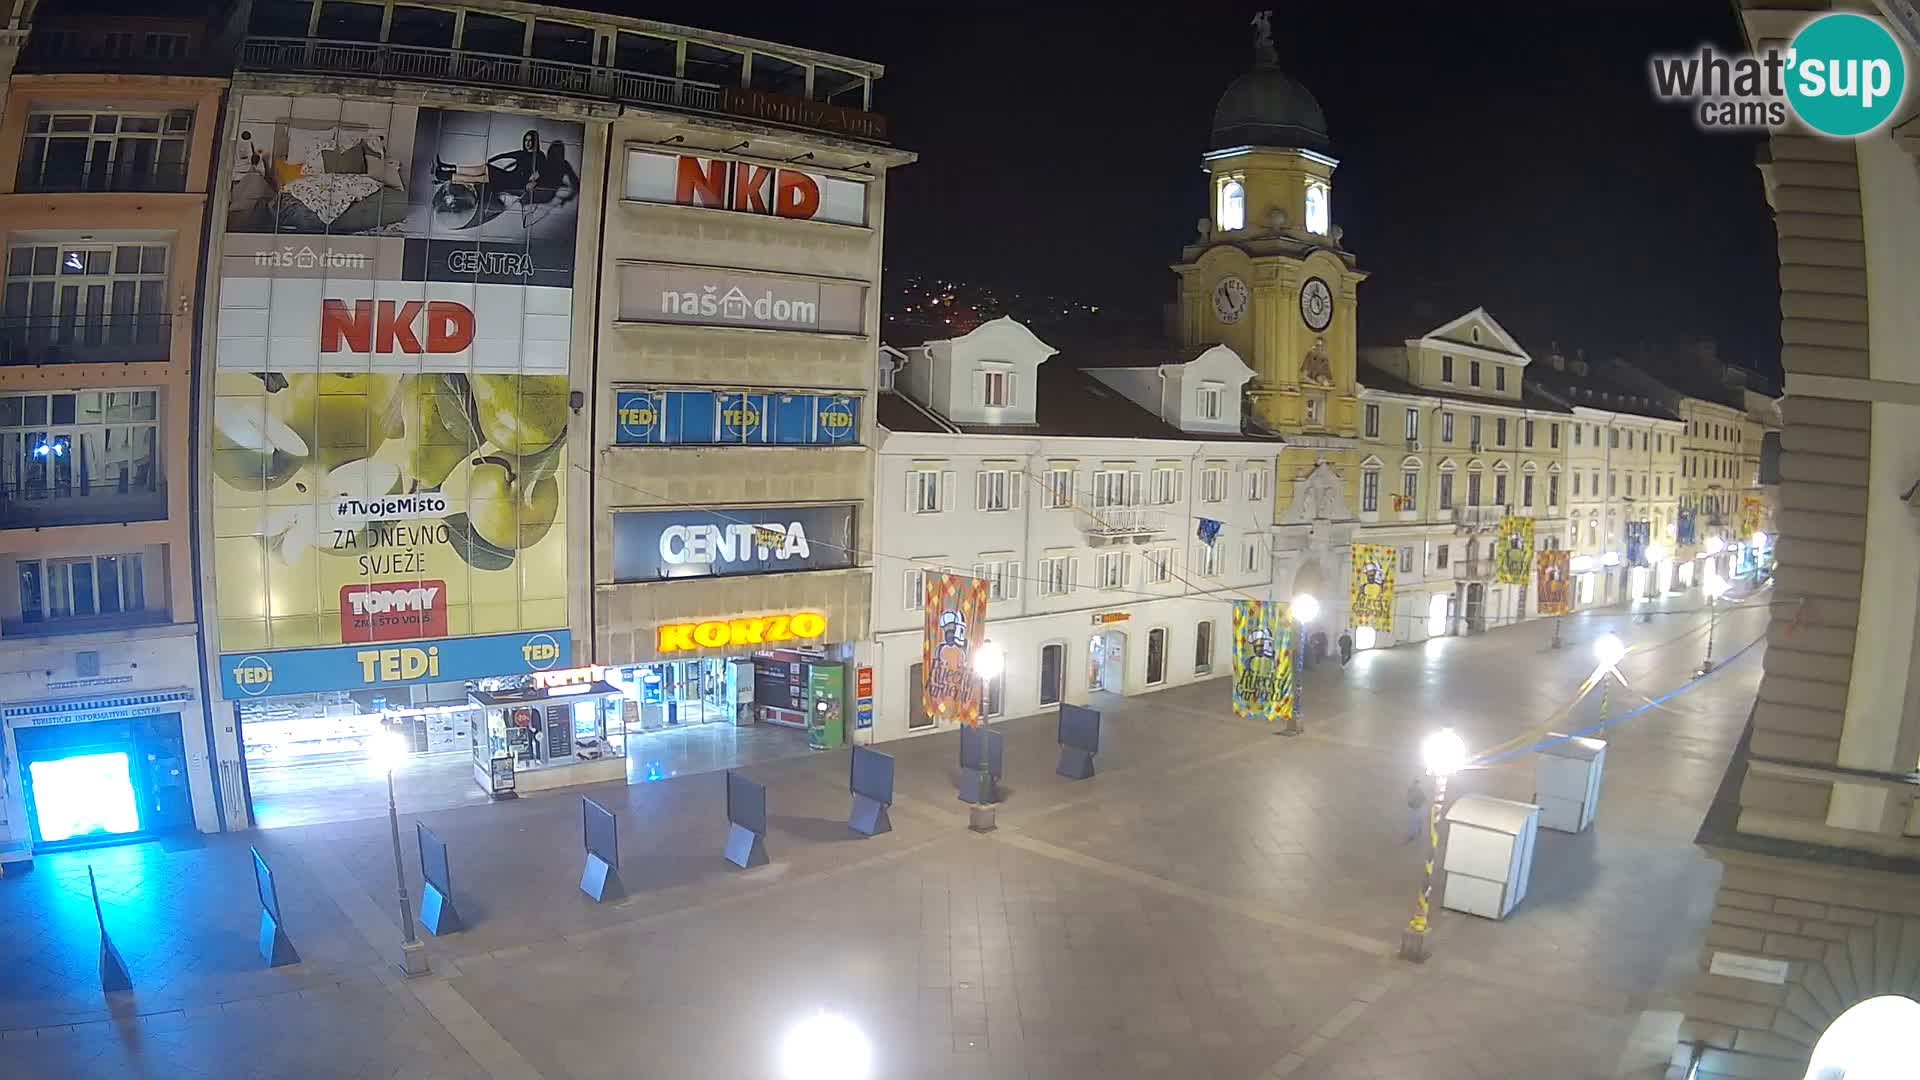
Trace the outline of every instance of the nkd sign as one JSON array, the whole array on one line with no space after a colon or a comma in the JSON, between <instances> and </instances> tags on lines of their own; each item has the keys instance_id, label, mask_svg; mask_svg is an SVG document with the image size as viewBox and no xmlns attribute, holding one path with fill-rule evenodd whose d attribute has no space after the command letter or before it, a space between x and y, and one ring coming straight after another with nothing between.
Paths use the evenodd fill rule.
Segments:
<instances>
[{"instance_id":1,"label":"nkd sign","mask_svg":"<svg viewBox=\"0 0 1920 1080\"><path fill-rule=\"evenodd\" d=\"M809 331L839 334L858 334L863 332L867 287L864 283L766 275L664 264L628 263L620 266L620 319L625 321Z\"/></svg>"},{"instance_id":2,"label":"nkd sign","mask_svg":"<svg viewBox=\"0 0 1920 1080\"><path fill-rule=\"evenodd\" d=\"M640 582L699 576L728 576L842 568L854 565L854 507L849 504L651 511L616 511L613 515L613 569L616 582Z\"/></svg>"},{"instance_id":3,"label":"nkd sign","mask_svg":"<svg viewBox=\"0 0 1920 1080\"><path fill-rule=\"evenodd\" d=\"M739 212L852 225L865 225L867 186L864 182L825 174L736 160L670 154L632 148L628 153L625 195L630 200L730 210Z\"/></svg>"}]
</instances>

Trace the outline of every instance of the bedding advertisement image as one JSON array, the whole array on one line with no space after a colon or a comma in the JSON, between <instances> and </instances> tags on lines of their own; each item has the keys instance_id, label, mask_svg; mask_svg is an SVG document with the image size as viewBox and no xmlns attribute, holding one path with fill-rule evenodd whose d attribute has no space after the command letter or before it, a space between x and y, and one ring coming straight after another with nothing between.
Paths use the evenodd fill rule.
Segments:
<instances>
[{"instance_id":1,"label":"bedding advertisement image","mask_svg":"<svg viewBox=\"0 0 1920 1080\"><path fill-rule=\"evenodd\" d=\"M579 124L532 117L331 98L252 95L240 100L223 245L212 418L213 520L222 653L549 629L567 626L566 487L570 331L582 132Z\"/></svg>"}]
</instances>

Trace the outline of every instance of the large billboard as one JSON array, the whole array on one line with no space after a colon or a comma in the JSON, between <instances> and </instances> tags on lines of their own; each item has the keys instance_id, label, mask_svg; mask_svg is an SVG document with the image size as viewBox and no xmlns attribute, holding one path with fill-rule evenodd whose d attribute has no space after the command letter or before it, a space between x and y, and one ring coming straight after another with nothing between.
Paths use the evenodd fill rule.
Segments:
<instances>
[{"instance_id":1,"label":"large billboard","mask_svg":"<svg viewBox=\"0 0 1920 1080\"><path fill-rule=\"evenodd\" d=\"M544 118L334 98L251 95L240 99L224 230L211 426L212 515L220 650L229 657L275 650L551 630L568 626L565 510L572 290L583 133L579 124Z\"/></svg>"},{"instance_id":2,"label":"large billboard","mask_svg":"<svg viewBox=\"0 0 1920 1080\"><path fill-rule=\"evenodd\" d=\"M854 507L851 503L797 506L759 506L730 509L615 510L612 515L614 581L645 582L695 576L728 576L845 568L855 565Z\"/></svg>"}]
</instances>

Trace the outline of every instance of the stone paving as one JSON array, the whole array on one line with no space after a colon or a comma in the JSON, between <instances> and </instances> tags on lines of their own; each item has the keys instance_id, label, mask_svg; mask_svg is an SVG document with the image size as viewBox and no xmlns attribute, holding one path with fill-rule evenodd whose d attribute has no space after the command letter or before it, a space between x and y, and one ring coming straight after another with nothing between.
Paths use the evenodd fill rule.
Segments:
<instances>
[{"instance_id":1,"label":"stone paving","mask_svg":"<svg viewBox=\"0 0 1920 1080\"><path fill-rule=\"evenodd\" d=\"M41 858L34 873L0 882L0 1077L513 1078L774 1078L777 1037L795 1019L824 1008L855 1018L874 1040L876 1078L1285 1077L1377 1078L1660 1077L1718 872L1690 841L1752 700L1760 648L1665 704L1614 726L1598 825L1581 837L1541 832L1529 898L1503 923L1442 912L1430 964L1412 967L1393 955L1418 876L1419 846L1402 843L1418 735L1448 722L1483 747L1531 729L1567 700L1592 663L1586 642L1610 628L1639 648L1622 666L1633 687L1610 692L1612 715L1685 682L1701 658L1705 617L1674 597L1672 613L1645 624L1613 612L1566 619L1567 648L1552 651L1546 622L1371 654L1309 673L1305 738L1285 739L1230 715L1225 679L1129 700L1110 709L1097 778L1075 784L1054 776L1051 716L1005 724L1008 798L996 834L972 835L953 793L954 735L898 742L894 832L865 840L846 830L845 755L822 753L752 766L770 791L770 866L740 873L721 860L724 794L718 774L566 791L418 815L448 841L466 932L428 942L434 975L407 982L392 969L399 935L386 821L376 819ZM626 900L597 907L580 894L579 794L590 794L619 812ZM268 972L254 950L257 911L246 848L253 842L273 863L301 964ZM136 990L107 999L98 992L85 866L91 862ZM1528 798L1532 772L1526 757L1462 775L1454 789ZM1758 606L1720 616L1722 656L1762 634L1768 615ZM1597 697L1557 726L1594 722Z\"/></svg>"}]
</instances>

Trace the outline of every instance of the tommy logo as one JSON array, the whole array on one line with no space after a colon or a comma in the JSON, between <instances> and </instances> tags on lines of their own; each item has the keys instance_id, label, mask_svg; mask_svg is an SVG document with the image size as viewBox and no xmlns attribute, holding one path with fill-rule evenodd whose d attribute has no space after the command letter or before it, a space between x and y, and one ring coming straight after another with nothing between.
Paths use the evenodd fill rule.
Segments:
<instances>
[{"instance_id":1,"label":"tommy logo","mask_svg":"<svg viewBox=\"0 0 1920 1080\"><path fill-rule=\"evenodd\" d=\"M462 352L471 346L475 335L475 314L467 305L452 301L431 301L355 300L350 308L343 300L323 299L320 332L321 353L347 351L365 353L441 354Z\"/></svg>"},{"instance_id":2,"label":"tommy logo","mask_svg":"<svg viewBox=\"0 0 1920 1080\"><path fill-rule=\"evenodd\" d=\"M377 641L446 636L449 632L448 615L444 600L445 582L440 580L378 584L348 584L340 589L341 636L343 641Z\"/></svg>"}]
</instances>

